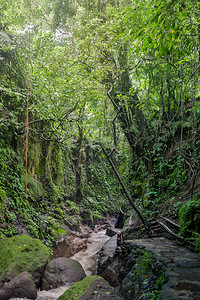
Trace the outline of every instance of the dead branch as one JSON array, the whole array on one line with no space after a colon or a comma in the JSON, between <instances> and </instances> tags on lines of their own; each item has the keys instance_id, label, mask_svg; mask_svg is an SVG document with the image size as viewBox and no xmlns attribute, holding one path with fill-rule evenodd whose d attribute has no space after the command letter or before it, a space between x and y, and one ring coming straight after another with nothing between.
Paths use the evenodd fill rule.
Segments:
<instances>
[{"instance_id":1,"label":"dead branch","mask_svg":"<svg viewBox=\"0 0 200 300\"><path fill-rule=\"evenodd\" d=\"M161 222L158 222L169 234L173 236L180 241L184 241L184 238L180 236L179 236L172 231L168 226Z\"/></svg>"},{"instance_id":2,"label":"dead branch","mask_svg":"<svg viewBox=\"0 0 200 300\"><path fill-rule=\"evenodd\" d=\"M177 224L173 221L165 217L162 217L163 219L174 226L178 228L180 228L180 225Z\"/></svg>"},{"instance_id":3,"label":"dead branch","mask_svg":"<svg viewBox=\"0 0 200 300\"><path fill-rule=\"evenodd\" d=\"M134 216L132 214L128 214L122 211L121 207L120 210L120 212L124 215L129 217Z\"/></svg>"}]
</instances>

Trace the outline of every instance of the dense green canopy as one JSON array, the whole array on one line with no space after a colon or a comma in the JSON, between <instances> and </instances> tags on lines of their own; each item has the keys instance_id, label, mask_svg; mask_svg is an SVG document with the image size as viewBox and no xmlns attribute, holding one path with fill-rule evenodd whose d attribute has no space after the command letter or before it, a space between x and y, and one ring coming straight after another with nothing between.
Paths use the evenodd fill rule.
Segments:
<instances>
[{"instance_id":1,"label":"dense green canopy","mask_svg":"<svg viewBox=\"0 0 200 300\"><path fill-rule=\"evenodd\" d=\"M121 187L101 149L100 144L108 151L130 196L145 218L163 213L176 215L183 202L191 198L199 192L199 161L200 143L199 139L200 95L199 70L200 14L198 1L189 0L184 1L160 0L121 0L117 1L109 0L39 0L0 0L0 182L1 212L2 218L9 226L1 230L2 235L12 235L16 233L12 226L17 222L26 222L29 233L37 237L47 239L51 244L62 223L73 224L80 219L82 211L89 210L89 219L108 213L119 213L121 206L133 213L127 202ZM28 162L24 161L26 149L28 153ZM27 196L25 187L27 183ZM26 118L28 110L28 122Z\"/></svg>"}]
</instances>

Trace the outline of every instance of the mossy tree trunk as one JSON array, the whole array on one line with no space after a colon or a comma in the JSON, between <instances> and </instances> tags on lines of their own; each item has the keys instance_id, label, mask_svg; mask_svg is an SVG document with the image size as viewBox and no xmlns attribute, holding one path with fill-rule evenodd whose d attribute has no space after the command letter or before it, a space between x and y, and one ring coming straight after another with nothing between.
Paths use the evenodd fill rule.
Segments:
<instances>
[{"instance_id":1,"label":"mossy tree trunk","mask_svg":"<svg viewBox=\"0 0 200 300\"><path fill-rule=\"evenodd\" d=\"M128 61L127 54L127 45L122 45L119 51L118 58L115 62L115 66L119 65L120 70L120 74L117 78L117 80L108 79L109 83L107 85L108 90L107 94L111 101L117 114L117 118L124 133L126 137L133 154L133 159L135 156L142 158L144 153L143 142L148 133L148 129L147 122L144 115L142 111L139 107L139 100L136 92L132 86L129 71Z\"/></svg>"},{"instance_id":2,"label":"mossy tree trunk","mask_svg":"<svg viewBox=\"0 0 200 300\"><path fill-rule=\"evenodd\" d=\"M82 126L79 126L79 136L75 143L73 150L73 162L75 177L75 193L74 198L77 202L81 201L83 196L82 193L82 170L81 166L82 158L81 151L82 153L83 134L83 130Z\"/></svg>"}]
</instances>

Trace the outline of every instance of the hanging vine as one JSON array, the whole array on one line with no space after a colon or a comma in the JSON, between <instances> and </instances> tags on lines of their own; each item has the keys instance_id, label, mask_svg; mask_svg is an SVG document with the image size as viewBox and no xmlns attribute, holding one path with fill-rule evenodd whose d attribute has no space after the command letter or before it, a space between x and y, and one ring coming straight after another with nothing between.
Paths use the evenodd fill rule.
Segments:
<instances>
[{"instance_id":1,"label":"hanging vine","mask_svg":"<svg viewBox=\"0 0 200 300\"><path fill-rule=\"evenodd\" d=\"M28 196L28 192L27 188L28 184L28 147L29 129L29 101L31 96L32 84L32 30L30 30L29 33L29 56L28 65L27 84L27 104L26 123L26 150L25 154L26 168L26 181L25 185L26 201L26 220L27 218L27 214ZM32 2L27 2L29 3L30 11L30 22L32 25L32 18L33 20L32 13Z\"/></svg>"}]
</instances>

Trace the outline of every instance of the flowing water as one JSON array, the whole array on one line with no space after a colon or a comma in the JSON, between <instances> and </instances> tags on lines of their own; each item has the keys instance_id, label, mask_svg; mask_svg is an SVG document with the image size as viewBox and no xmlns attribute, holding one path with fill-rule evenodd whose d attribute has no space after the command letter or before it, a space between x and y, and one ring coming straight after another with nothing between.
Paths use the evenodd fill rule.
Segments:
<instances>
[{"instance_id":1,"label":"flowing water","mask_svg":"<svg viewBox=\"0 0 200 300\"><path fill-rule=\"evenodd\" d=\"M111 237L106 236L106 230L104 230L97 232L98 233L93 232L88 240L87 248L85 251L81 251L75 254L75 255L69 258L79 261L83 268L87 276L95 274L96 268L97 267L98 253L102 247L110 238ZM67 286L62 286L48 291L42 290L44 291L38 291L38 296L36 300L55 300L69 288L69 286L65 285ZM13 298L9 300L23 300L27 298L25 298Z\"/></svg>"},{"instance_id":2,"label":"flowing water","mask_svg":"<svg viewBox=\"0 0 200 300\"><path fill-rule=\"evenodd\" d=\"M87 276L92 275L94 274L97 266L97 257L98 253L101 249L104 244L111 238L105 235L106 231L107 230L103 230L96 233L92 233L89 239L88 240L87 248L84 252L82 251L81 251L77 253L73 256L70 258L79 261L83 268Z\"/></svg>"}]
</instances>

